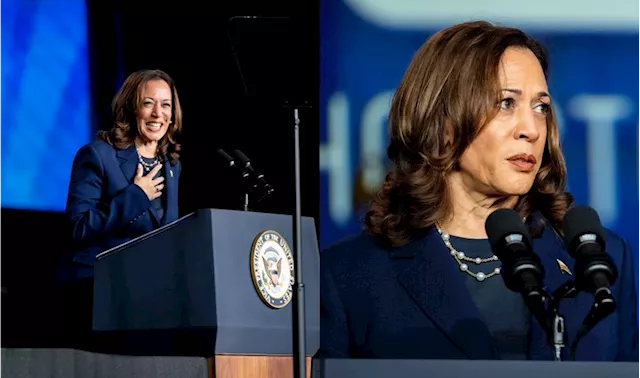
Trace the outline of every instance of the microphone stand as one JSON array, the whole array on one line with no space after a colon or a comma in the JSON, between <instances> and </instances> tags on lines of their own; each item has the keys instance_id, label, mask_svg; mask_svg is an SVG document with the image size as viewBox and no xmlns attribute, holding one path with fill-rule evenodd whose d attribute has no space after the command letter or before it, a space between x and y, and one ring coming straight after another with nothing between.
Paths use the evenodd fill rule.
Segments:
<instances>
[{"instance_id":1,"label":"microphone stand","mask_svg":"<svg viewBox=\"0 0 640 378\"><path fill-rule=\"evenodd\" d=\"M258 186L256 182L252 178L250 174L246 169L241 173L244 183L243 206L243 211L251 211L250 204L250 195L257 192Z\"/></svg>"},{"instance_id":2,"label":"microphone stand","mask_svg":"<svg viewBox=\"0 0 640 378\"><path fill-rule=\"evenodd\" d=\"M573 298L581 291L578 283L573 280L568 280L549 296L548 317L550 320L551 329L549 330L548 339L554 348L554 361L562 361L562 350L567 346L566 343L567 338L564 318L559 310L561 300L568 298ZM575 361L575 354L579 341L599 322L615 311L616 306L610 290L601 290L594 295L594 303L590 311L587 315L578 331L569 351L570 359Z\"/></svg>"},{"instance_id":3,"label":"microphone stand","mask_svg":"<svg viewBox=\"0 0 640 378\"><path fill-rule=\"evenodd\" d=\"M270 185L265 182L260 182L253 177L249 172L245 171L242 174L243 179L245 179L244 191L243 198L243 211L252 211L250 207L250 198L252 194L256 205L257 204L260 203L266 198L270 195L273 190Z\"/></svg>"},{"instance_id":4,"label":"microphone stand","mask_svg":"<svg viewBox=\"0 0 640 378\"><path fill-rule=\"evenodd\" d=\"M294 251L293 255L295 264L297 288L296 289L296 301L297 306L295 310L294 325L293 332L297 331L296 344L294 347L294 378L306 378L306 353L305 298L305 286L303 280L303 265L301 235L301 191L300 176L301 172L300 165L300 144L299 127L300 121L298 107L293 107L294 123L294 143L295 187L295 206L293 228L295 237L294 242Z\"/></svg>"},{"instance_id":5,"label":"microphone stand","mask_svg":"<svg viewBox=\"0 0 640 378\"><path fill-rule=\"evenodd\" d=\"M550 320L551 329L548 338L554 349L554 361L562 361L562 354L563 350L566 346L567 334L564 317L559 310L560 303L562 299L575 297L578 292L574 280L569 280L559 287L550 295L548 309L548 317Z\"/></svg>"},{"instance_id":6,"label":"microphone stand","mask_svg":"<svg viewBox=\"0 0 640 378\"><path fill-rule=\"evenodd\" d=\"M283 107L293 109L294 127L294 160L295 182L295 207L293 219L293 229L294 237L293 254L296 277L296 291L293 299L296 303L293 319L292 330L294 334L293 359L293 366L294 378L306 378L306 335L305 294L305 285L303 281L303 261L301 229L301 195L300 128L299 108L311 108L311 105L305 100L301 100L299 103L293 104L285 100Z\"/></svg>"},{"instance_id":7,"label":"microphone stand","mask_svg":"<svg viewBox=\"0 0 640 378\"><path fill-rule=\"evenodd\" d=\"M293 256L296 275L295 282L296 290L293 299L297 304L293 311L294 312L292 328L294 340L293 351L293 366L294 378L306 378L306 342L305 309L305 286L303 280L303 264L302 249L301 226L301 216L300 159L300 143L299 128L300 122L299 113L299 109L312 107L307 100L295 99L295 103L285 100L281 107L293 109L294 123L294 141L295 207L293 219L293 230L294 236L293 251ZM230 42L235 62L241 75L241 81L244 88L245 94L248 94L247 86L242 71L241 66L231 37L229 33L227 36ZM288 17L274 17L242 16L230 18L230 21L237 19L274 19L288 20Z\"/></svg>"},{"instance_id":8,"label":"microphone stand","mask_svg":"<svg viewBox=\"0 0 640 378\"><path fill-rule=\"evenodd\" d=\"M242 166L237 163L234 158L225 151L219 148L216 152L222 158L226 161L228 166L233 170L238 171L242 180L243 194L243 211L251 211L250 204L250 195L257 195L257 199L256 203L260 203L273 192L273 188L264 180L264 176L260 173L255 173L255 170L249 165L247 157L238 150L236 150L236 153L241 153L244 158L247 162Z\"/></svg>"}]
</instances>

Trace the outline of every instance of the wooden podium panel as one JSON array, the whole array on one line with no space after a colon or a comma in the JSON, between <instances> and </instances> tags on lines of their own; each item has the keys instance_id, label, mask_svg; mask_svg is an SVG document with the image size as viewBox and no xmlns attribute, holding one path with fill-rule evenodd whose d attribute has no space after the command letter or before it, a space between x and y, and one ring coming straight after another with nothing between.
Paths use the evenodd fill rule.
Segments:
<instances>
[{"instance_id":1,"label":"wooden podium panel","mask_svg":"<svg viewBox=\"0 0 640 378\"><path fill-rule=\"evenodd\" d=\"M269 355L253 356L231 355L219 355L208 358L209 378L293 378L293 356L273 356ZM306 378L310 378L312 357L306 357Z\"/></svg>"}]
</instances>

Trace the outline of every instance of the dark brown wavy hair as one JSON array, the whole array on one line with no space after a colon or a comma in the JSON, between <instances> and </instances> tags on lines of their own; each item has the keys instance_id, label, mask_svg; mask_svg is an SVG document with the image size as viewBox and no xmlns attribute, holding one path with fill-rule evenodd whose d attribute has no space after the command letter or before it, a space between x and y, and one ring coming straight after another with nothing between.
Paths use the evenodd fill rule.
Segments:
<instances>
[{"instance_id":1,"label":"dark brown wavy hair","mask_svg":"<svg viewBox=\"0 0 640 378\"><path fill-rule=\"evenodd\" d=\"M180 146L175 139L182 129L182 112L176 87L172 78L162 70L140 70L128 76L112 101L112 124L110 129L99 131L98 136L111 145L119 149L125 149L131 146L140 132L137 123L137 110L141 108L143 101L143 90L147 82L155 80L163 80L171 87L172 112L171 122L165 135L158 143L158 155L163 156L168 156L171 164L175 164L179 158Z\"/></svg>"},{"instance_id":2,"label":"dark brown wavy hair","mask_svg":"<svg viewBox=\"0 0 640 378\"><path fill-rule=\"evenodd\" d=\"M452 205L447 183L447 175L457 167L461 156L483 127L498 114L501 95L499 76L500 61L506 49L510 47L528 49L534 52L547 78L548 72L547 56L540 44L518 29L493 25L487 22L478 21L459 24L441 31L430 38L415 54L394 96L388 119L390 142L386 153L394 164L384 183L372 200L364 221L367 230L387 246L401 246L422 235L438 221L451 215ZM561 233L563 217L574 200L566 190L566 167L560 145L559 133L553 109L549 110L547 121L548 133L541 166L530 191L518 199L515 209L522 217L527 217L528 224L535 236L543 230L544 222L532 224L530 215L537 210Z\"/></svg>"}]
</instances>

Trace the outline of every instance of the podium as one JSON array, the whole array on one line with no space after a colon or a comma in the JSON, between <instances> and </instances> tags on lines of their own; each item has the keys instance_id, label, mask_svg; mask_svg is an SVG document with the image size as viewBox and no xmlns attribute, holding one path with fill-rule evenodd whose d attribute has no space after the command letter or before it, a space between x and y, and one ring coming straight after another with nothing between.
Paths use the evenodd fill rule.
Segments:
<instances>
[{"instance_id":1,"label":"podium","mask_svg":"<svg viewBox=\"0 0 640 378\"><path fill-rule=\"evenodd\" d=\"M624 362L567 362L545 361L489 361L443 360L363 359L314 359L312 378L425 378L454 378L463 377L486 378L556 378L601 378L606 377L625 378L638 377L638 363Z\"/></svg>"},{"instance_id":2,"label":"podium","mask_svg":"<svg viewBox=\"0 0 640 378\"><path fill-rule=\"evenodd\" d=\"M95 263L93 325L95 332L123 335L120 355L202 356L208 359L209 375L216 378L243 377L293 377L294 317L295 299L292 295L292 283L295 278L292 246L294 241L292 216L283 215L211 209L204 209L188 215L168 225L98 255ZM303 217L301 226L305 299L307 370L310 375L311 359L319 347L319 254L315 226L313 218Z\"/></svg>"}]
</instances>

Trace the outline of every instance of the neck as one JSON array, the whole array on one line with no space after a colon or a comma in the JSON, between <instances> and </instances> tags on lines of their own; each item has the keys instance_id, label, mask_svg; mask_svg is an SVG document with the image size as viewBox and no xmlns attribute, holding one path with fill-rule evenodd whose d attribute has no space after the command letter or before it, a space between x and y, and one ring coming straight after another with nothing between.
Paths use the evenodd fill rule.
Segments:
<instances>
[{"instance_id":1,"label":"neck","mask_svg":"<svg viewBox=\"0 0 640 378\"><path fill-rule=\"evenodd\" d=\"M493 211L499 208L513 208L517 202L518 196L512 196L507 198L491 196L472 190L465 185L460 175L455 173L450 176L449 185L450 197L452 201L452 210L451 214L447 219L443 219L438 222L440 228L451 235L467 238L487 238L485 227L486 220ZM500 205L495 205L498 200Z\"/></svg>"},{"instance_id":2,"label":"neck","mask_svg":"<svg viewBox=\"0 0 640 378\"><path fill-rule=\"evenodd\" d=\"M139 154L143 157L149 158L153 158L157 156L157 141L153 141L147 142L143 141L138 137L135 141L136 148Z\"/></svg>"}]
</instances>

